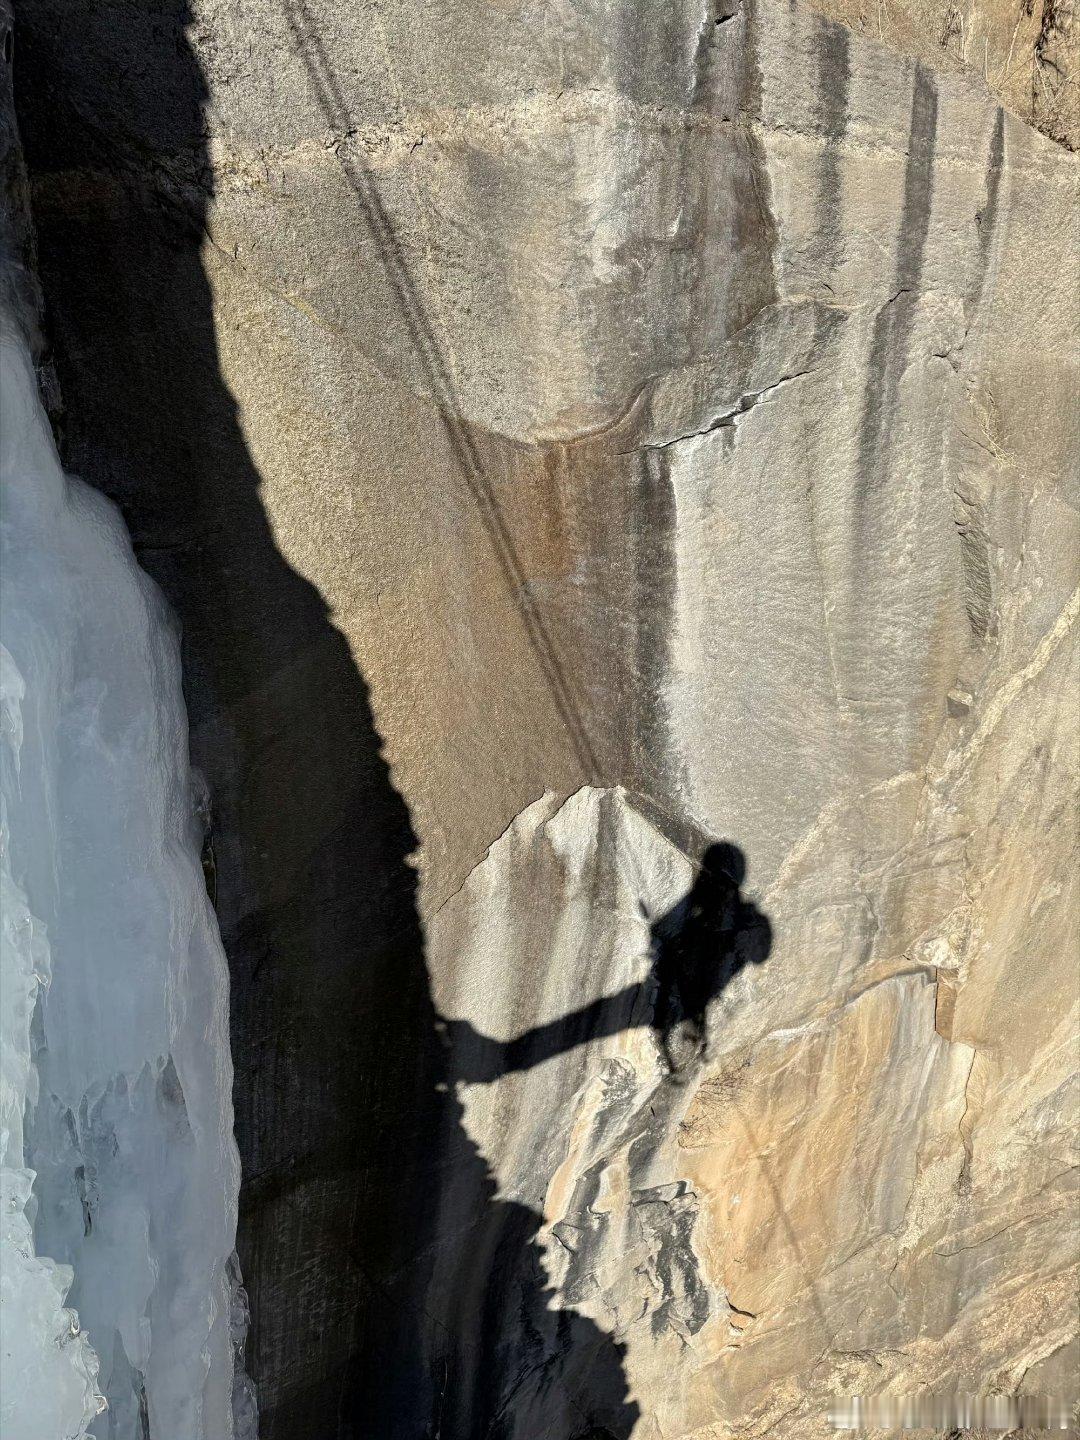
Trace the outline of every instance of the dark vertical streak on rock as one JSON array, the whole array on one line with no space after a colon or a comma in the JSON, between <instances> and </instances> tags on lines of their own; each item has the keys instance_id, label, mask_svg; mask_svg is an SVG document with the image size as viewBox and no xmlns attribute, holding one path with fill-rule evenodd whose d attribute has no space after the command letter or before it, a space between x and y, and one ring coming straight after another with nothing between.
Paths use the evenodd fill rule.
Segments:
<instances>
[{"instance_id":1,"label":"dark vertical streak on rock","mask_svg":"<svg viewBox=\"0 0 1080 1440\"><path fill-rule=\"evenodd\" d=\"M626 659L633 705L633 722L625 737L633 750L625 758L624 773L645 776L645 788L666 794L672 761L664 691L670 671L669 649L675 597L675 501L668 457L659 451L645 455L634 466L631 477L632 497L628 519L628 537L632 552L633 595L628 609L634 621L628 633L633 649Z\"/></svg>"},{"instance_id":2,"label":"dark vertical streak on rock","mask_svg":"<svg viewBox=\"0 0 1080 1440\"><path fill-rule=\"evenodd\" d=\"M718 86L712 108L738 116L732 139L735 160L731 175L732 226L730 252L737 262L736 281L728 286L724 325L727 335L740 331L755 315L778 299L775 265L780 239L771 205L771 180L763 142L755 128L763 120L763 78L758 55L759 37L758 0L745 0L736 17L723 29L724 69L718 73Z\"/></svg>"},{"instance_id":3,"label":"dark vertical streak on rock","mask_svg":"<svg viewBox=\"0 0 1080 1440\"><path fill-rule=\"evenodd\" d=\"M981 300L992 272L992 249L997 226L1001 186L1005 164L1005 111L998 107L990 143L986 176L986 191L984 205L975 217L978 230L979 266L976 291L973 301L976 306Z\"/></svg>"},{"instance_id":4,"label":"dark vertical streak on rock","mask_svg":"<svg viewBox=\"0 0 1080 1440\"><path fill-rule=\"evenodd\" d=\"M716 40L712 26L704 19L698 34L691 65L692 82L690 87L689 108L692 109L699 104L701 95L706 85L710 64L710 56Z\"/></svg>"},{"instance_id":5,"label":"dark vertical streak on rock","mask_svg":"<svg viewBox=\"0 0 1080 1440\"><path fill-rule=\"evenodd\" d=\"M890 647L888 636L871 639L875 629L866 625L866 613L879 611L904 594L900 572L905 541L895 531L918 523L915 513L898 511L893 482L894 456L916 453L928 440L907 432L901 396L902 379L918 358L908 353L919 309L925 248L930 227L937 121L937 97L933 79L922 65L915 65L902 202L895 242L895 261L888 294L874 315L865 369L866 377L858 435L857 469L852 481L844 553L850 557L847 590L841 613L847 626L849 693L858 703L872 704L892 684L911 674L907 659Z\"/></svg>"},{"instance_id":6,"label":"dark vertical streak on rock","mask_svg":"<svg viewBox=\"0 0 1080 1440\"><path fill-rule=\"evenodd\" d=\"M846 135L850 84L849 33L844 25L822 22L818 26L818 116L824 142L820 166L820 184L816 212L815 283L827 283L844 259L845 238L840 223L842 212L842 163L840 145Z\"/></svg>"},{"instance_id":7,"label":"dark vertical streak on rock","mask_svg":"<svg viewBox=\"0 0 1080 1440\"><path fill-rule=\"evenodd\" d=\"M953 516L957 539L964 605L972 646L969 664L996 630L996 583L989 538L986 494L977 481L970 481L961 473L954 476L952 484ZM998 223L1000 194L1005 164L1005 113L998 107L989 146L983 206L973 217L978 236L974 271L965 297L965 337L974 323L994 273L994 246Z\"/></svg>"},{"instance_id":8,"label":"dark vertical streak on rock","mask_svg":"<svg viewBox=\"0 0 1080 1440\"><path fill-rule=\"evenodd\" d=\"M860 491L870 494L886 481L885 435L895 418L900 378L907 362L907 344L918 302L924 250L929 230L937 117L937 97L933 81L922 65L915 66L915 73L903 201L897 243L893 293L876 314L867 366L868 375L860 433Z\"/></svg>"}]
</instances>

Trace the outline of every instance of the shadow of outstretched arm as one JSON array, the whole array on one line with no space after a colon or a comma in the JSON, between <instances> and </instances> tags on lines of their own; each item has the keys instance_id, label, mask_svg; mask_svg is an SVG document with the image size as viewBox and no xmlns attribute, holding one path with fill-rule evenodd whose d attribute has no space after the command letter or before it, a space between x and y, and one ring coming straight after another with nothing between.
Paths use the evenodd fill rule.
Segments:
<instances>
[{"instance_id":1,"label":"shadow of outstretched arm","mask_svg":"<svg viewBox=\"0 0 1080 1440\"><path fill-rule=\"evenodd\" d=\"M437 1027L450 1054L450 1069L454 1079L467 1083L489 1083L506 1074L528 1070L545 1061L591 1041L650 1024L652 1007L642 1003L643 985L631 984L613 995L601 998L546 1024L535 1026L509 1041L501 1041L477 1031L467 1020L440 1020Z\"/></svg>"}]
</instances>

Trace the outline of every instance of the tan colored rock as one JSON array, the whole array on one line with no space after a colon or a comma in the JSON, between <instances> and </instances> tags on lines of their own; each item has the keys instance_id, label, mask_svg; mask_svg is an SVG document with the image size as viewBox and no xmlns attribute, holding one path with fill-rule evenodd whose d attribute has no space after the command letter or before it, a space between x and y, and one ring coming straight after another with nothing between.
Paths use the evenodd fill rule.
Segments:
<instances>
[{"instance_id":1,"label":"tan colored rock","mask_svg":"<svg viewBox=\"0 0 1080 1440\"><path fill-rule=\"evenodd\" d=\"M945 73L968 73L1009 110L1073 152L1080 141L1080 89L1077 84L1077 33L1073 0L977 0L962 4L952 0L821 0L812 8L855 32Z\"/></svg>"}]
</instances>

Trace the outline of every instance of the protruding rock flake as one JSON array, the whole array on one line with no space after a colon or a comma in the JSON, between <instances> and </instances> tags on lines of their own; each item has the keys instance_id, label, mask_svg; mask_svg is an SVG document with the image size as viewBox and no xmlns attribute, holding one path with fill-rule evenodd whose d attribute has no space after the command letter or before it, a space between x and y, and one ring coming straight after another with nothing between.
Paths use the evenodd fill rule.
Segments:
<instances>
[{"instance_id":1,"label":"protruding rock flake","mask_svg":"<svg viewBox=\"0 0 1080 1440\"><path fill-rule=\"evenodd\" d=\"M233 1430L234 1358L242 1354L234 1252L239 1168L233 1137L226 962L203 878L175 626L155 586L138 568L120 517L109 502L60 470L26 345L7 332L0 342L0 564L2 568L0 789L2 793L2 974L0 978L0 1178L3 1210L0 1261L0 1428L6 1440L143 1439L221 1440L255 1432L250 1386L238 1385L248 1419Z\"/></svg>"}]
</instances>

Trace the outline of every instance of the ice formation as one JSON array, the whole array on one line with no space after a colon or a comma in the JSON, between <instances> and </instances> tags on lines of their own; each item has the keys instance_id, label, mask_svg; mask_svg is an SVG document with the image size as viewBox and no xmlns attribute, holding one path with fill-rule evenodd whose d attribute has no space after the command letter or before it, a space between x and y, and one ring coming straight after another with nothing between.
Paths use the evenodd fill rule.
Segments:
<instances>
[{"instance_id":1,"label":"ice formation","mask_svg":"<svg viewBox=\"0 0 1080 1440\"><path fill-rule=\"evenodd\" d=\"M125 1440L222 1440L254 1430L251 1397L241 1375L237 1395L242 1422L233 1424L238 1271L233 1260L239 1169L233 1137L226 964L203 880L175 631L163 599L136 564L120 516L100 494L62 474L22 339L6 330L0 338L0 639L2 643L2 930L0 1120L3 1220L0 1236L0 1431L6 1440L58 1440L87 1435Z\"/></svg>"}]
</instances>

